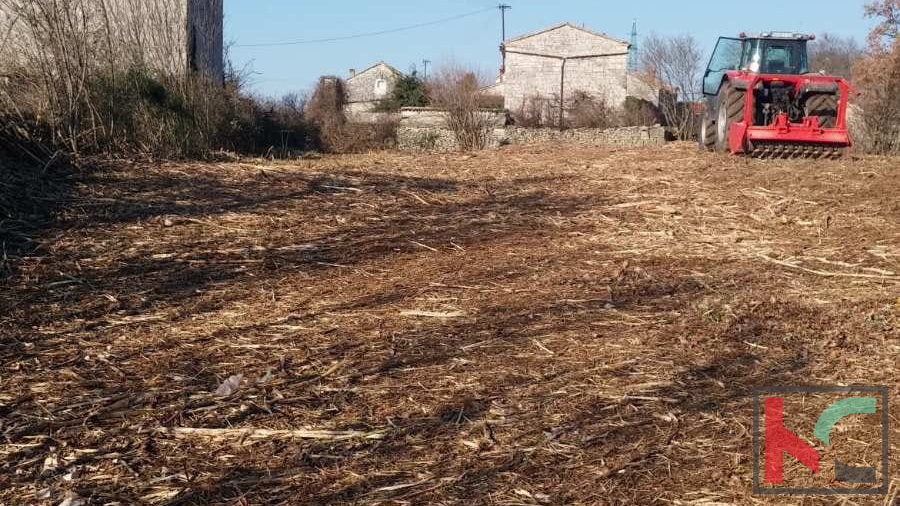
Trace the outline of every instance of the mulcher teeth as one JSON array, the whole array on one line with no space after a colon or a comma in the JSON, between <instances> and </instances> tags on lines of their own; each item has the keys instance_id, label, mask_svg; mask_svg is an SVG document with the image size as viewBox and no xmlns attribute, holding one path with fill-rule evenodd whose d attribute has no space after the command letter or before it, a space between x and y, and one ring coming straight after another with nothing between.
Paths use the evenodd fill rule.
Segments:
<instances>
[{"instance_id":1,"label":"mulcher teeth","mask_svg":"<svg viewBox=\"0 0 900 506\"><path fill-rule=\"evenodd\" d=\"M764 143L755 143L752 148L748 153L751 157L765 159L779 159L808 158L819 159L823 158L830 159L838 159L844 156L846 148L840 146L820 145L804 143L766 142Z\"/></svg>"}]
</instances>

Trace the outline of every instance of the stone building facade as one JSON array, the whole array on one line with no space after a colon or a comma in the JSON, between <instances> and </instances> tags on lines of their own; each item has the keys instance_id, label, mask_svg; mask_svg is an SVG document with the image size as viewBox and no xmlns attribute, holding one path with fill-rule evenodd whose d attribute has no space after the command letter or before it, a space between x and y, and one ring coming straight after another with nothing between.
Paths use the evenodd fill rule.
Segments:
<instances>
[{"instance_id":1,"label":"stone building facade","mask_svg":"<svg viewBox=\"0 0 900 506\"><path fill-rule=\"evenodd\" d=\"M358 72L351 70L349 76L345 82L347 95L347 100L345 111L350 116L368 113L372 112L381 100L391 95L397 82L404 74L384 62L380 62L362 71Z\"/></svg>"},{"instance_id":2,"label":"stone building facade","mask_svg":"<svg viewBox=\"0 0 900 506\"><path fill-rule=\"evenodd\" d=\"M144 65L158 72L181 75L191 70L199 71L216 82L224 82L224 57L223 52L224 22L223 0L76 0L68 3L59 3L73 10L74 17L85 22L81 25L69 26L67 35L81 40L91 59L100 64L110 64L121 69L135 64ZM40 52L47 41L35 40L23 16L29 13L28 0L15 0L9 4L0 5L0 74L24 70L15 68L23 61L35 61L27 56Z\"/></svg>"},{"instance_id":3,"label":"stone building facade","mask_svg":"<svg viewBox=\"0 0 900 506\"><path fill-rule=\"evenodd\" d=\"M630 95L656 103L653 89L628 71L629 43L567 22L506 41L501 47L504 64L496 84L485 89L484 93L504 96L505 108L515 114L537 107L543 110L543 115L554 114L559 110L561 98L564 109L574 95L581 93L604 100L609 106L620 107Z\"/></svg>"}]
</instances>

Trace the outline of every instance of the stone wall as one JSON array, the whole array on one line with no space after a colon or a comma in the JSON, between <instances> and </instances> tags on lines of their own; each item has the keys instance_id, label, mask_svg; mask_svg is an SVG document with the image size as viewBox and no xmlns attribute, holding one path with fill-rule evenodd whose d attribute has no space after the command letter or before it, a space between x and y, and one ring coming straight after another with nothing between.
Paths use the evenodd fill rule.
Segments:
<instances>
[{"instance_id":1,"label":"stone wall","mask_svg":"<svg viewBox=\"0 0 900 506\"><path fill-rule=\"evenodd\" d=\"M565 142L585 145L604 146L636 147L665 144L665 129L657 125L650 127L629 127L606 129L573 129L561 131L553 128L528 128L516 127L494 128L488 143L490 148L494 148L505 145L551 142ZM452 152L460 150L454 134L450 129L435 127L410 127L401 122L397 132L398 148L403 151L420 152Z\"/></svg>"},{"instance_id":2,"label":"stone wall","mask_svg":"<svg viewBox=\"0 0 900 506\"><path fill-rule=\"evenodd\" d=\"M447 129L447 116L445 111L439 108L425 107L403 107L400 114L402 126L416 128L430 128ZM504 111L500 110L483 110L479 113L495 128L503 128L506 124L506 115Z\"/></svg>"},{"instance_id":3,"label":"stone wall","mask_svg":"<svg viewBox=\"0 0 900 506\"><path fill-rule=\"evenodd\" d=\"M662 126L656 125L651 127L642 126L626 127L606 129L576 129L562 130L547 128L533 128L509 127L505 129L505 144L524 144L542 142L567 142L586 145L599 145L633 147L653 145L659 145L665 143L665 130Z\"/></svg>"},{"instance_id":4,"label":"stone wall","mask_svg":"<svg viewBox=\"0 0 900 506\"><path fill-rule=\"evenodd\" d=\"M344 113L346 120L350 123L375 124L390 122L394 122L399 123L401 114L392 112L378 112L370 110L364 110L345 107Z\"/></svg>"}]
</instances>

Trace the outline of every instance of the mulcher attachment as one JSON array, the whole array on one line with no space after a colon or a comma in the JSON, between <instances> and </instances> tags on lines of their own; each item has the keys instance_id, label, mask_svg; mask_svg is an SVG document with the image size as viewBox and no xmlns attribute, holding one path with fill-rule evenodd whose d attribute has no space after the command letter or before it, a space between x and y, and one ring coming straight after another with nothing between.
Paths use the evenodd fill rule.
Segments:
<instances>
[{"instance_id":1,"label":"mulcher attachment","mask_svg":"<svg viewBox=\"0 0 900 506\"><path fill-rule=\"evenodd\" d=\"M769 159L801 158L820 159L839 159L845 156L848 150L846 147L796 142L761 141L749 144L746 154L754 158Z\"/></svg>"},{"instance_id":2,"label":"mulcher attachment","mask_svg":"<svg viewBox=\"0 0 900 506\"><path fill-rule=\"evenodd\" d=\"M761 158L841 158L852 145L846 119L850 87L842 78L817 75L773 75L744 73L735 77L735 81L728 85L738 89L743 88L743 116L727 122L728 150L734 154L744 154ZM772 96L784 98L773 101Z\"/></svg>"}]
</instances>

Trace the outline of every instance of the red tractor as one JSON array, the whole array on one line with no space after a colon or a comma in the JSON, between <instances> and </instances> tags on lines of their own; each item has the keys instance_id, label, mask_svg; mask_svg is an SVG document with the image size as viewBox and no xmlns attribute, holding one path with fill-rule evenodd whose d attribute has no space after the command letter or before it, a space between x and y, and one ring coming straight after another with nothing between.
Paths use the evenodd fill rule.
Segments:
<instances>
[{"instance_id":1,"label":"red tractor","mask_svg":"<svg viewBox=\"0 0 900 506\"><path fill-rule=\"evenodd\" d=\"M738 38L720 37L704 76L705 113L700 124L699 143L701 149L767 158L810 157L840 158L852 145L846 121L850 85L844 78L809 72L807 45L815 36L781 32L768 32L756 35L741 34Z\"/></svg>"}]
</instances>

